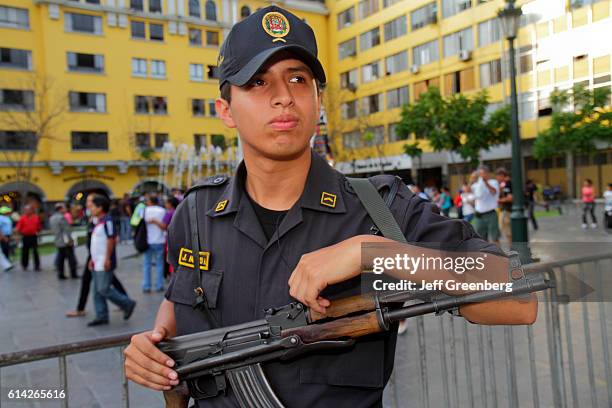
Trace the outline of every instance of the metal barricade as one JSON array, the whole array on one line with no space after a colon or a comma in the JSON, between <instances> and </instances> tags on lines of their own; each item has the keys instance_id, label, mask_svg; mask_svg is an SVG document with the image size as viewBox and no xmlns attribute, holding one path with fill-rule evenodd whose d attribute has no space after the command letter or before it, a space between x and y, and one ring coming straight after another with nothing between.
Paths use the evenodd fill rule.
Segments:
<instances>
[{"instance_id":1,"label":"metal barricade","mask_svg":"<svg viewBox=\"0 0 612 408\"><path fill-rule=\"evenodd\" d=\"M61 399L61 406L67 408L69 405L69 397L70 385L68 382L68 368L66 360L69 355L84 353L100 350L111 349L118 349L122 365L123 366L124 359L123 350L135 333L126 334L85 341L70 343L18 352L2 354L0 356L0 380L2 367L19 365L43 360L54 359L58 359L59 365L58 369L60 389L64 391L66 397ZM128 383L124 370L121 370L122 386L122 406L126 408L130 406L129 400Z\"/></svg>"},{"instance_id":2,"label":"metal barricade","mask_svg":"<svg viewBox=\"0 0 612 408\"><path fill-rule=\"evenodd\" d=\"M526 265L525 272L544 272L556 280L556 288L540 293L538 319L533 326L479 326L449 315L420 317L409 321L406 333L398 337L395 368L384 397L384 407L499 407L612 407L612 373L609 344L612 328L606 317L612 314L612 303L602 296L604 278L608 288L612 279L612 253L602 255L586 256L560 262L549 262ZM584 281L587 268L595 273L591 276L600 290L594 292L595 299L568 302L566 296L570 274ZM411 380L417 375L418 381Z\"/></svg>"}]
</instances>

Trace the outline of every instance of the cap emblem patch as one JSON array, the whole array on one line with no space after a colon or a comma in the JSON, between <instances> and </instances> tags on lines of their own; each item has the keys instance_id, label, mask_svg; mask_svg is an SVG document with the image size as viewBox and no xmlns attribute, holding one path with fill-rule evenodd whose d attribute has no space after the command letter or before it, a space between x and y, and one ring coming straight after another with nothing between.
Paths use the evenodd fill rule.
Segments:
<instances>
[{"instance_id":1,"label":"cap emblem patch","mask_svg":"<svg viewBox=\"0 0 612 408\"><path fill-rule=\"evenodd\" d=\"M262 24L263 28L270 36L274 37L273 42L281 41L285 42L287 41L282 38L289 34L290 26L289 22L286 17L282 14L278 12L268 12L262 19Z\"/></svg>"}]
</instances>

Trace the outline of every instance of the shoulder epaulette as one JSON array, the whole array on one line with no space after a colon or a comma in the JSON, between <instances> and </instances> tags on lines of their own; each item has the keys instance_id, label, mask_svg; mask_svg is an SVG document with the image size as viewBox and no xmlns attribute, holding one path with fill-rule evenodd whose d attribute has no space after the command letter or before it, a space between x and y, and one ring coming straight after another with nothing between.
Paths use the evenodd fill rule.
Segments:
<instances>
[{"instance_id":1,"label":"shoulder epaulette","mask_svg":"<svg viewBox=\"0 0 612 408\"><path fill-rule=\"evenodd\" d=\"M227 183L230 177L223 175L215 175L217 176L212 176L198 181L192 186L188 189L184 196L186 196L192 191L204 188L211 187L216 187L221 186Z\"/></svg>"}]
</instances>

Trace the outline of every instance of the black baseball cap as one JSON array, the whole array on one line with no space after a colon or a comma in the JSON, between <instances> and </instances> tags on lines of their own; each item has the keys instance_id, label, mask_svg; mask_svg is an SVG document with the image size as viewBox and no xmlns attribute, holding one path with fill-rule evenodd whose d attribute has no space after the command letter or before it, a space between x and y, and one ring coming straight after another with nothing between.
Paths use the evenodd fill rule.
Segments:
<instances>
[{"instance_id":1,"label":"black baseball cap","mask_svg":"<svg viewBox=\"0 0 612 408\"><path fill-rule=\"evenodd\" d=\"M289 51L311 68L314 75L323 85L326 81L324 70L317 56L318 51L315 37L312 28L300 18L281 8L273 5L261 9L234 25L221 47L219 58L220 75L219 84L220 88L226 81L239 87L245 85L272 56L281 51Z\"/></svg>"}]
</instances>

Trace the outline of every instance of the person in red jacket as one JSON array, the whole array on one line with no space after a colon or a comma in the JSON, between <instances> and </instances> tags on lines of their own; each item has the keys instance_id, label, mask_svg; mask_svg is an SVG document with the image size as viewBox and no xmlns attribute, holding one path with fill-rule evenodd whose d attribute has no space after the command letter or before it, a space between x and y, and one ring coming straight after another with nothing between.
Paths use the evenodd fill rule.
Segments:
<instances>
[{"instance_id":1,"label":"person in red jacket","mask_svg":"<svg viewBox=\"0 0 612 408\"><path fill-rule=\"evenodd\" d=\"M23 270L27 270L29 259L29 254L31 248L33 251L35 271L40 271L40 260L38 250L38 234L42 227L40 218L29 204L24 207L24 212L17 223L16 229L22 236L22 243L21 262Z\"/></svg>"}]
</instances>

